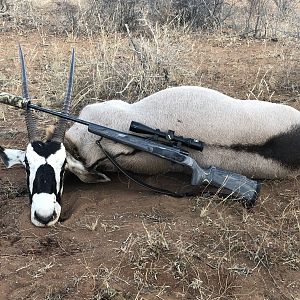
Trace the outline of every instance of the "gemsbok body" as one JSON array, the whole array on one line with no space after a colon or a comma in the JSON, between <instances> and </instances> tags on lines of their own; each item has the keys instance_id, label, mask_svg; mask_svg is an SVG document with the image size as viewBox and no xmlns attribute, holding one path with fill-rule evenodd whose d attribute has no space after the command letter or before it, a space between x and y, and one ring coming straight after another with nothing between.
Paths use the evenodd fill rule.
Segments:
<instances>
[{"instance_id":1,"label":"gemsbok body","mask_svg":"<svg viewBox=\"0 0 300 300\"><path fill-rule=\"evenodd\" d=\"M242 174L250 177L262 179L293 177L300 173L300 112L290 106L255 100L238 100L211 89L192 86L183 86L165 89L132 104L119 100L113 100L87 105L81 112L78 118L128 133L131 121L136 121L164 131L173 130L179 135L198 139L204 142L203 152L187 149L200 166L205 167L213 166ZM49 135L46 143L34 139L30 133L35 125L31 125L32 113L29 109L27 117L27 125L30 142L26 151L1 148L0 155L8 168L20 162L26 166L31 203L31 221L38 226L50 226L57 222L60 212L60 199L63 187L63 174L66 169L78 176L83 182L102 182L109 181L109 173L117 171L96 143L99 137L88 132L86 126L75 123L65 133L65 122L61 120L53 135ZM183 168L170 162L104 138L101 144L125 170L146 174L156 174L170 172L185 172ZM69 115L71 99L70 95L72 78L70 80L63 112ZM23 66L23 86L25 70ZM27 92L24 97L29 99Z\"/></svg>"},{"instance_id":2,"label":"gemsbok body","mask_svg":"<svg viewBox=\"0 0 300 300\"><path fill-rule=\"evenodd\" d=\"M201 140L205 144L202 152L191 149L187 149L201 167L214 166L236 172L253 178L280 178L297 175L300 171L300 112L293 108L286 105L254 100L238 100L211 89L191 86L182 86L165 89L132 104L119 100L114 100L88 105L81 111L79 118L108 127L122 131L128 132L130 124L133 120L164 131L171 129L176 131L176 134ZM113 171L111 164L97 146L96 141L99 137L87 132L86 126L79 124L74 124L65 134L65 146L70 153L77 153L86 168L91 171ZM170 163L161 159L108 140L103 140L102 144L104 148L108 150L124 168L137 173L154 174L172 171L182 171L181 167Z\"/></svg>"}]
</instances>

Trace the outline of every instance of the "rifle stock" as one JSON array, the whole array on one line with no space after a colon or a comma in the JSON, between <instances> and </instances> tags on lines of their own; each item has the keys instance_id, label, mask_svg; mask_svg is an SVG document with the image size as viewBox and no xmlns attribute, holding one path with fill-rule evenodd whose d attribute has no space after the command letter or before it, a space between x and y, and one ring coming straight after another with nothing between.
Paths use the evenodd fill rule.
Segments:
<instances>
[{"instance_id":1,"label":"rifle stock","mask_svg":"<svg viewBox=\"0 0 300 300\"><path fill-rule=\"evenodd\" d=\"M192 184L198 185L206 183L213 186L217 188L219 193L223 194L227 194L241 200L243 200L246 207L249 208L253 207L258 196L260 191L261 186L259 182L248 178L240 174L232 172L218 168L212 166L212 167L203 170L206 175L204 181L202 176L198 179L195 174L192 180Z\"/></svg>"}]
</instances>

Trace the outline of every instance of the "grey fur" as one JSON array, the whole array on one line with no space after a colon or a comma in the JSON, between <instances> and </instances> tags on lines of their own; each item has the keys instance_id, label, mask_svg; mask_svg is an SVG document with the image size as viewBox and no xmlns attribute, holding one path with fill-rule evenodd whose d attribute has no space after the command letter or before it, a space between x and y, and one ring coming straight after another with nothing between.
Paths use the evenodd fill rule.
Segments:
<instances>
[{"instance_id":1,"label":"grey fur","mask_svg":"<svg viewBox=\"0 0 300 300\"><path fill-rule=\"evenodd\" d=\"M263 178L274 178L298 175L299 170L282 164L278 159L266 158L261 153L248 151L235 145L246 146L262 146L271 139L279 135L284 135L292 131L295 127L300 126L300 112L293 108L285 105L255 100L238 100L211 89L189 86L183 86L163 90L132 104L119 100L113 100L89 105L84 108L80 114L79 118L119 130L128 131L131 121L137 121L154 128L158 128L164 131L170 129L175 130L176 134L198 139L206 143L203 152L188 150L201 166L208 167L212 165L243 174L250 177ZM146 153L135 153L132 148L103 139L103 147L117 158L117 160L125 169L139 173L152 174L170 171L183 171L180 167ZM95 143L98 137L88 132L86 126L79 124L75 124L66 132L65 141L66 148L70 151L77 150L87 169L96 168L102 172L114 170L101 151Z\"/></svg>"}]
</instances>

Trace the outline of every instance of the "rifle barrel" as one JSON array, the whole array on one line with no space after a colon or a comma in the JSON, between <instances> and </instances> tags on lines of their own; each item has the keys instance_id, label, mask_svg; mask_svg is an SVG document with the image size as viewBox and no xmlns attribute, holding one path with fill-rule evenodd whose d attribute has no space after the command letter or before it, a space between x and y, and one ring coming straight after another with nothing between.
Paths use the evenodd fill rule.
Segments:
<instances>
[{"instance_id":1,"label":"rifle barrel","mask_svg":"<svg viewBox=\"0 0 300 300\"><path fill-rule=\"evenodd\" d=\"M41 111L52 115L66 119L70 121L72 121L83 124L84 125L89 126L91 123L87 121L80 119L72 115L64 114L64 113L53 110L48 109L40 106L29 103L28 102L27 107L31 108L35 110Z\"/></svg>"}]
</instances>

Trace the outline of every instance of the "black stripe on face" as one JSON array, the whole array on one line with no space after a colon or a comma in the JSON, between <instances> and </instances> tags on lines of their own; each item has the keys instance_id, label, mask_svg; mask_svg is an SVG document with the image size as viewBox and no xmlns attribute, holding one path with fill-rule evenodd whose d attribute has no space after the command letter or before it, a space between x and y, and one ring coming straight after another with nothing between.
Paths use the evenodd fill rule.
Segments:
<instances>
[{"instance_id":1,"label":"black stripe on face","mask_svg":"<svg viewBox=\"0 0 300 300\"><path fill-rule=\"evenodd\" d=\"M297 126L286 132L273 137L268 140L263 144L259 145L241 145L239 144L231 145L230 148L237 151L244 151L258 154L262 156L267 159L271 159L276 161L280 163L284 166L291 169L296 169L300 168L300 126Z\"/></svg>"},{"instance_id":2,"label":"black stripe on face","mask_svg":"<svg viewBox=\"0 0 300 300\"><path fill-rule=\"evenodd\" d=\"M56 197L57 198L57 202L60 203L61 199L62 190L64 182L64 178L65 170L66 163L67 161L65 160L62 168L60 174L60 185L59 190Z\"/></svg>"},{"instance_id":3,"label":"black stripe on face","mask_svg":"<svg viewBox=\"0 0 300 300\"><path fill-rule=\"evenodd\" d=\"M30 202L32 202L32 195L30 191L29 184L30 172L30 168L27 157L25 156L24 162L25 164L25 168L27 176L26 180L29 194Z\"/></svg>"},{"instance_id":4,"label":"black stripe on face","mask_svg":"<svg viewBox=\"0 0 300 300\"><path fill-rule=\"evenodd\" d=\"M51 154L55 154L57 151L61 149L61 143L53 141L49 141L45 143L40 141L35 141L31 143L32 146L34 151L40 156L45 157L43 158L48 158Z\"/></svg>"},{"instance_id":5,"label":"black stripe on face","mask_svg":"<svg viewBox=\"0 0 300 300\"><path fill-rule=\"evenodd\" d=\"M33 189L32 194L39 193L46 193L53 194L57 195L56 183L55 174L53 169L51 165L47 164L45 164L40 166L37 170L33 184Z\"/></svg>"}]
</instances>

